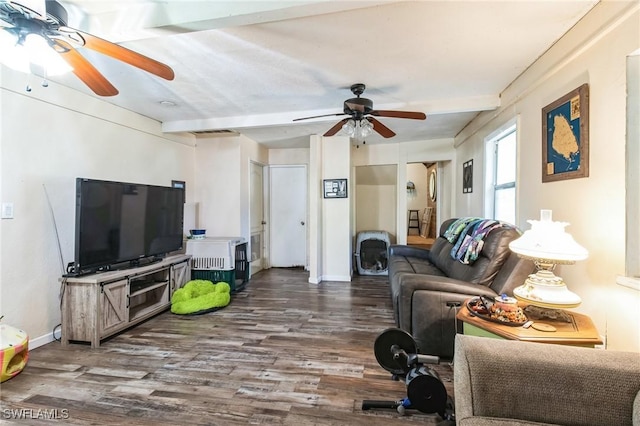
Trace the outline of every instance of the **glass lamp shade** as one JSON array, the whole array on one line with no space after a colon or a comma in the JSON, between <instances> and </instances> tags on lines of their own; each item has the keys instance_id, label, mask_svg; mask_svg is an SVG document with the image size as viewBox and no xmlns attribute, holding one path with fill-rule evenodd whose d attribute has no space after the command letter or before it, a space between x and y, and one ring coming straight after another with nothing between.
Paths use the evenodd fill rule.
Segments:
<instances>
[{"instance_id":1,"label":"glass lamp shade","mask_svg":"<svg viewBox=\"0 0 640 426\"><path fill-rule=\"evenodd\" d=\"M360 124L360 138L364 138L368 136L372 133L373 129L373 125L372 124L369 120L365 119L364 119L359 122Z\"/></svg>"},{"instance_id":2,"label":"glass lamp shade","mask_svg":"<svg viewBox=\"0 0 640 426\"><path fill-rule=\"evenodd\" d=\"M343 124L342 129L348 136L353 137L355 133L356 128L356 124L354 120L350 119L348 121Z\"/></svg>"},{"instance_id":3,"label":"glass lamp shade","mask_svg":"<svg viewBox=\"0 0 640 426\"><path fill-rule=\"evenodd\" d=\"M588 253L586 249L575 242L572 236L563 230L569 223L561 222L543 221L529 220L528 222L532 225L531 229L524 232L522 236L509 244L510 249L522 257L533 259L544 259L552 261L556 264L571 264L579 260L583 260L588 257Z\"/></svg>"},{"instance_id":4,"label":"glass lamp shade","mask_svg":"<svg viewBox=\"0 0 640 426\"><path fill-rule=\"evenodd\" d=\"M31 73L31 64L43 69L45 76L52 76L66 73L74 69L48 44L46 39L39 35L31 33L25 36L23 41L13 34L6 30L0 30L0 55L2 63L15 70L26 73Z\"/></svg>"},{"instance_id":5,"label":"glass lamp shade","mask_svg":"<svg viewBox=\"0 0 640 426\"><path fill-rule=\"evenodd\" d=\"M357 120L349 119L343 124L342 129L348 136L357 140L362 141L373 132L373 126L371 122L364 118L363 119Z\"/></svg>"},{"instance_id":6,"label":"glass lamp shade","mask_svg":"<svg viewBox=\"0 0 640 426\"><path fill-rule=\"evenodd\" d=\"M44 69L46 75L52 76L67 73L73 69L47 42L42 36L35 34L30 34L25 37L24 46L32 63L41 67Z\"/></svg>"},{"instance_id":7,"label":"glass lamp shade","mask_svg":"<svg viewBox=\"0 0 640 426\"><path fill-rule=\"evenodd\" d=\"M575 242L572 236L563 230L569 223L561 222L552 222L550 210L541 210L541 221L531 220L527 221L533 226L519 238L509 244L510 249L522 258L533 260L538 270L535 274L531 274L522 286L514 289L514 296L521 300L538 306L559 308L576 307L581 303L580 297L569 291L561 277L556 276L553 272L557 264L572 264L579 260L584 260L589 256L586 249Z\"/></svg>"}]
</instances>

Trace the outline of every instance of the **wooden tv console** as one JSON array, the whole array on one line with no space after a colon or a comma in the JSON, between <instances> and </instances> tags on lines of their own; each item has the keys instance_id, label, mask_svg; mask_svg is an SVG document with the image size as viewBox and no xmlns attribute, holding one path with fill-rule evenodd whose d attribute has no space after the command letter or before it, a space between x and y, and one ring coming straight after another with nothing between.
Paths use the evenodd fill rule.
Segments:
<instances>
[{"instance_id":1,"label":"wooden tv console","mask_svg":"<svg viewBox=\"0 0 640 426\"><path fill-rule=\"evenodd\" d=\"M155 263L143 266L99 273L78 277L69 277L61 278L62 287L61 326L61 342L63 346L73 342L90 342L92 348L99 347L101 340L125 329L169 308L171 303L171 297L175 291L190 280L190 255L174 255Z\"/></svg>"}]
</instances>

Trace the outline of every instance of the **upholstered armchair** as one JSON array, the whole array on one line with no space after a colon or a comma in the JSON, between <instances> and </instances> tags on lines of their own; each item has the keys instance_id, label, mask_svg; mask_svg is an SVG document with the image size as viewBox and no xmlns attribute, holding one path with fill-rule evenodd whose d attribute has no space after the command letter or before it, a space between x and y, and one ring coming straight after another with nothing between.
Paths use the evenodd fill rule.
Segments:
<instances>
[{"instance_id":1,"label":"upholstered armchair","mask_svg":"<svg viewBox=\"0 0 640 426\"><path fill-rule=\"evenodd\" d=\"M456 336L454 364L454 386L456 421L458 426L490 426L494 425L531 426L538 424L549 425L598 425L635 426L640 425L640 355L636 353L548 344L494 339L461 335Z\"/></svg>"}]
</instances>

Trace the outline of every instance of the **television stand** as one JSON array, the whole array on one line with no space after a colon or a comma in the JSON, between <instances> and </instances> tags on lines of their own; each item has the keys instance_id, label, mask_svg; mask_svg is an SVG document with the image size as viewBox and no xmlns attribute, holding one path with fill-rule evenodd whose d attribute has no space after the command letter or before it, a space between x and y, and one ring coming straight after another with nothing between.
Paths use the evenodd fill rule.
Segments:
<instances>
[{"instance_id":1,"label":"television stand","mask_svg":"<svg viewBox=\"0 0 640 426\"><path fill-rule=\"evenodd\" d=\"M61 312L62 316L62 331L61 342L64 347L71 342L89 342L93 348L98 347L102 340L168 309L171 303L171 297L175 291L190 280L190 256L181 254L164 258L144 265L118 270L114 270L76 277L62 277L63 293Z\"/></svg>"}]
</instances>

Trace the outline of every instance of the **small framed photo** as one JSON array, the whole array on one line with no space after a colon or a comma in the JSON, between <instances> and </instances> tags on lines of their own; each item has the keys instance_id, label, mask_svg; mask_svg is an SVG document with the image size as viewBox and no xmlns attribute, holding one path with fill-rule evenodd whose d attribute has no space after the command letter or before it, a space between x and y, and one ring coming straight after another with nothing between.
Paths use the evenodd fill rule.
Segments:
<instances>
[{"instance_id":1,"label":"small framed photo","mask_svg":"<svg viewBox=\"0 0 640 426\"><path fill-rule=\"evenodd\" d=\"M589 177L589 84L584 84L550 104L542 109L542 183L546 182L585 177Z\"/></svg>"},{"instance_id":2,"label":"small framed photo","mask_svg":"<svg viewBox=\"0 0 640 426\"><path fill-rule=\"evenodd\" d=\"M186 183L187 182L183 181L172 180L171 188L183 189L183 201L186 202Z\"/></svg>"},{"instance_id":3,"label":"small framed photo","mask_svg":"<svg viewBox=\"0 0 640 426\"><path fill-rule=\"evenodd\" d=\"M324 179L323 182L323 193L325 199L330 198L347 198L348 193L347 188L347 179Z\"/></svg>"},{"instance_id":4,"label":"small framed photo","mask_svg":"<svg viewBox=\"0 0 640 426\"><path fill-rule=\"evenodd\" d=\"M473 159L463 162L463 193L472 193L473 189Z\"/></svg>"}]
</instances>

